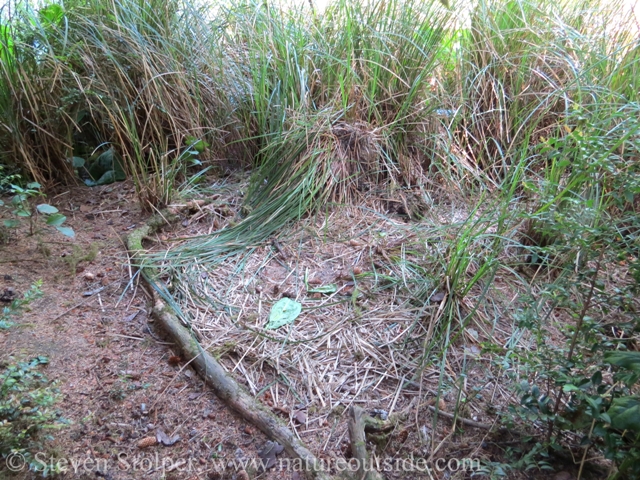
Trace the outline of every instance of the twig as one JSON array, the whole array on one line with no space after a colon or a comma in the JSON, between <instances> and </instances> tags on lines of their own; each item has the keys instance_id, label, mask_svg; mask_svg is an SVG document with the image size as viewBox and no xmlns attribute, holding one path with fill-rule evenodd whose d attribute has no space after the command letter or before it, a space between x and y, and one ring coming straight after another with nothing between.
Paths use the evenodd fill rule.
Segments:
<instances>
[{"instance_id":1,"label":"twig","mask_svg":"<svg viewBox=\"0 0 640 480\"><path fill-rule=\"evenodd\" d=\"M455 415L438 409L434 405L429 405L428 408L433 412L439 415L449 419L454 419L461 422L461 423L471 427L487 430L490 430L494 427L495 423L491 425L478 422Z\"/></svg>"}]
</instances>

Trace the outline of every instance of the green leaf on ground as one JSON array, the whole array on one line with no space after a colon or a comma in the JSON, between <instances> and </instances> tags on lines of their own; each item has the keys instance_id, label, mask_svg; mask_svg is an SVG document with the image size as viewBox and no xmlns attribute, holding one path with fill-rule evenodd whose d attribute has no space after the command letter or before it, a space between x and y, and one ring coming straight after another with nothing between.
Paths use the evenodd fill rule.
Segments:
<instances>
[{"instance_id":1,"label":"green leaf on ground","mask_svg":"<svg viewBox=\"0 0 640 480\"><path fill-rule=\"evenodd\" d=\"M300 303L285 297L281 299L273 305L268 322L265 328L268 329L276 329L282 326L293 322L298 317L302 310L302 306Z\"/></svg>"},{"instance_id":2,"label":"green leaf on ground","mask_svg":"<svg viewBox=\"0 0 640 480\"><path fill-rule=\"evenodd\" d=\"M328 284L330 285L326 285L310 289L308 289L308 293L319 293L328 294L335 293L337 290L337 285L335 284Z\"/></svg>"}]
</instances>

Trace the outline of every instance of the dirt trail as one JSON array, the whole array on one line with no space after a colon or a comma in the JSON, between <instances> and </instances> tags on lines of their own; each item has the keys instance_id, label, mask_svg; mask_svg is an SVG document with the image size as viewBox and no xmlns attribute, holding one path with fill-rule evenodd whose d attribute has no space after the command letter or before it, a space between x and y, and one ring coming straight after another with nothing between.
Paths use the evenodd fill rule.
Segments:
<instances>
[{"instance_id":1,"label":"dirt trail","mask_svg":"<svg viewBox=\"0 0 640 480\"><path fill-rule=\"evenodd\" d=\"M48 378L57 382L62 398L58 406L71 425L54 434L51 452L59 462L74 462L63 478L105 478L109 479L152 478L196 479L223 478L212 472L222 469L229 461L255 458L267 439L241 419L227 411L191 369L185 366L148 320L147 298L141 287L130 281L131 275L121 237L145 221L136 203L132 185L124 184L93 188L78 187L49 196L49 201L68 217L67 223L77 232L74 240L50 232L28 237L26 228L16 231L0 249L0 292L8 288L21 295L39 278L43 281L42 294L17 321L15 326L0 333L0 362L6 364L44 354L51 361L44 371ZM155 435L158 428L169 436L180 435L180 441L169 447L156 445L141 450L137 445L141 439ZM0 478L37 478L32 472L11 473L3 463L0 467ZM280 473L272 478L290 478ZM232 479L233 471L224 476ZM50 461L48 454L41 459Z\"/></svg>"}]
</instances>

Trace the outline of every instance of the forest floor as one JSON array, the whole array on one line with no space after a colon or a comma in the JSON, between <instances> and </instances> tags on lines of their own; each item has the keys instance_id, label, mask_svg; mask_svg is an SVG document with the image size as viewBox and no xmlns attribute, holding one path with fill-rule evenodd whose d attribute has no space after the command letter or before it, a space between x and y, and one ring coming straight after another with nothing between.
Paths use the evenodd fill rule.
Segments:
<instances>
[{"instance_id":1,"label":"forest floor","mask_svg":"<svg viewBox=\"0 0 640 480\"><path fill-rule=\"evenodd\" d=\"M0 364L6 365L38 356L47 356L50 362L43 371L59 390L62 398L57 406L69 424L56 432L48 450L37 457L40 461L66 467L62 478L148 479L303 479L301 475L280 465L261 473L254 468L269 445L266 437L245 420L229 411L189 366L185 364L150 317L150 297L144 286L136 281L125 247L124 236L145 223L147 215L141 212L131 183L91 188L75 187L51 194L48 201L68 217L67 223L77 234L71 240L51 230L29 235L27 225L13 232L0 247L0 291L21 297L37 280L42 280L42 297L33 302L8 330L0 331ZM495 435L484 429L466 428L463 434L451 431L451 420L440 416L435 434L444 460L477 457L500 460L500 449L493 447ZM389 456L403 459L424 457L426 425L434 426L432 412L411 402L406 410L411 411L406 421L387 437L383 449ZM346 436L336 434L329 424L305 428L293 421L294 406L288 404L289 420L301 438L322 439L308 443L314 454L327 462L348 456ZM437 479L471 478L472 471L432 467L421 471L418 465L409 472L401 468L384 471L386 478ZM11 471L1 464L0 478L36 479L39 475L18 468ZM529 477L516 472L509 478L548 478L570 480L574 476L560 468L560 472L545 477L539 472ZM179 440L167 447L154 441L158 431ZM175 227L189 235L189 220ZM145 439L152 439L149 447L139 448ZM503 443L510 434L498 433Z\"/></svg>"},{"instance_id":2,"label":"forest floor","mask_svg":"<svg viewBox=\"0 0 640 480\"><path fill-rule=\"evenodd\" d=\"M104 478L109 479L152 478L199 479L214 478L232 461L256 458L267 438L224 407L190 367L185 367L171 346L154 327L149 317L148 296L140 284L134 283L122 237L144 222L132 185L118 184L96 188L76 187L50 196L49 201L68 217L67 224L76 231L76 239L67 239L55 231L29 236L26 227L15 232L0 249L0 290L22 295L39 279L43 280L42 297L33 302L13 327L0 333L0 362L4 365L45 355L50 360L44 372L48 379L55 382L61 394L58 406L69 425L55 432L51 450L40 455L43 462L68 466L64 478ZM158 428L169 436L180 435L180 440L171 446L154 445L144 449L138 448L138 441L155 435ZM33 472L9 472L4 464L0 466L0 478L38 478ZM263 474L261 478L289 478Z\"/></svg>"}]
</instances>

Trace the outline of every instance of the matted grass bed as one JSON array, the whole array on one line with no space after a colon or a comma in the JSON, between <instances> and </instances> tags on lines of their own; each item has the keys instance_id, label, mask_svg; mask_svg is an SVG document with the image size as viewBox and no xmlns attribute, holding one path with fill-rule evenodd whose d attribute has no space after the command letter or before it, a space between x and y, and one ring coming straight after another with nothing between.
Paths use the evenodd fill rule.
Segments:
<instances>
[{"instance_id":1,"label":"matted grass bed","mask_svg":"<svg viewBox=\"0 0 640 480\"><path fill-rule=\"evenodd\" d=\"M504 345L518 341L511 317L493 315L486 309L513 310L519 303L506 281L497 280L490 288L492 300L480 306L476 300L486 301L487 292L476 286L456 306L458 319L448 315L445 269L451 243L468 225L467 218L471 214L462 204L445 203L431 208L424 219L414 221L396 212L395 201L371 194L361 206L332 206L326 211L303 219L278 236L213 264L196 258L180 267L171 262L172 250L185 243L182 235L169 244L161 274L160 288L167 287L183 319L195 332L202 346L217 358L254 395L289 414L292 423L322 426L329 416L355 403L384 416L411 408L422 410L438 396L450 404L445 410L453 411L458 402L472 405L462 413L475 420L493 422L496 418L487 411L487 405L505 404L512 394L501 386L498 369L491 366L492 353L481 353L484 344ZM213 228L233 227L229 205L241 205L231 192L242 190L241 186L217 198L184 223L192 239L212 232ZM284 296L301 303L302 311L294 322L276 329L266 329L272 306ZM487 238L478 240L478 252L488 248ZM439 364L443 352L447 352L442 371L432 365ZM472 276L477 266L470 264L466 273ZM483 221L482 228L492 232L495 228Z\"/></svg>"},{"instance_id":2,"label":"matted grass bed","mask_svg":"<svg viewBox=\"0 0 640 480\"><path fill-rule=\"evenodd\" d=\"M460 424L475 422L487 430L515 419L509 408L518 402L517 381L549 382L535 359L564 355L575 319L568 310L556 307L553 290L562 279L596 267L597 260L565 266L533 262L527 242L532 226L525 213L526 201L509 208L500 197L488 197L473 208L445 196L435 199L416 191L378 187L365 188L357 205L332 204L316 214L306 216L267 239L237 249L232 239L234 230L246 231L242 198L248 184L243 182L214 187L210 202L182 221L183 230L161 236L162 244L152 256L158 269L158 287L206 349L253 395L279 414L317 452L346 438L347 430L346 410L353 404L384 418L398 412L405 419L397 429L411 431L414 439L402 448L433 459L450 449L448 424L434 423L429 411L436 404L444 415L453 414ZM625 288L634 281L625 261L604 264L599 276L605 284L595 295L603 299L608 291ZM303 309L294 322L275 329L266 328L272 307L284 297L300 303ZM608 313L611 325L608 340L635 335L624 325L632 325L636 305ZM526 322L532 308L538 312L546 335L541 352L541 340ZM212 241L219 254L213 258L198 241ZM597 300L589 307L604 316L606 307ZM567 263L561 249L553 261ZM477 432L469 431L464 437L476 440ZM198 248L202 254L189 256L190 248ZM581 441L574 433L572 442ZM545 425L537 426L540 435Z\"/></svg>"}]
</instances>

